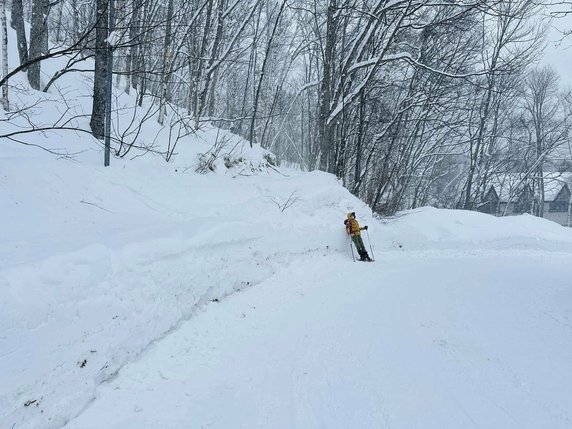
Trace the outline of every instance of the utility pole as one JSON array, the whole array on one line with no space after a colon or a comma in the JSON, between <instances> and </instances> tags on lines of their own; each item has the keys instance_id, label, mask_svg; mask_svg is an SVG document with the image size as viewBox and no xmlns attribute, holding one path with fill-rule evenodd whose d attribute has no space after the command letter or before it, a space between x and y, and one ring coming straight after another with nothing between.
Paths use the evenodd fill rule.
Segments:
<instances>
[{"instance_id":1,"label":"utility pole","mask_svg":"<svg viewBox=\"0 0 572 429\"><path fill-rule=\"evenodd\" d=\"M113 66L113 47L114 40L113 33L114 29L115 9L114 4L115 0L109 0L109 9L108 30L107 47L108 51L107 60L107 87L105 117L105 138L104 161L104 166L110 166L110 144L111 122L111 110L112 88Z\"/></svg>"}]
</instances>

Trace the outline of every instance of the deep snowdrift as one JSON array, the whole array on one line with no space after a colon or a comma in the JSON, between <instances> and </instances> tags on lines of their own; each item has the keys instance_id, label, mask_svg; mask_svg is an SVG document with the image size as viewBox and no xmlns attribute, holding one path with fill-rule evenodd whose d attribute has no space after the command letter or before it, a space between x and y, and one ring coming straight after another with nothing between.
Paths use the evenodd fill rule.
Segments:
<instances>
[{"instance_id":1,"label":"deep snowdrift","mask_svg":"<svg viewBox=\"0 0 572 429\"><path fill-rule=\"evenodd\" d=\"M197 306L268 278L280 268L312 252L344 251L347 244L340 225L346 210L363 208L330 176L320 173L302 174L291 171L280 173L264 165L263 151L238 148L235 156L244 160L229 169L221 165L214 174L204 175L195 174L181 155L180 164L145 158L125 164L117 161L108 169L88 163L51 159L40 151L34 156L0 158L3 185L0 260L1 305L0 314L1 370L0 421L17 423L16 427L59 427L89 401L96 385L111 377L126 362L139 354L153 341L175 328L181 321L190 317ZM187 142L191 155L209 150L210 145L197 141ZM291 207L283 208L289 197L295 199ZM31 400L35 406L22 407Z\"/></svg>"},{"instance_id":2,"label":"deep snowdrift","mask_svg":"<svg viewBox=\"0 0 572 429\"><path fill-rule=\"evenodd\" d=\"M333 176L318 172L306 173L266 166L265 151L234 142L233 160L243 159L228 169L221 158L215 171L205 175L194 173L197 155L209 150L219 131L209 129L180 147L180 156L171 164L151 155L131 161L114 160L111 168L100 167L99 160L84 155L81 162L54 158L44 152L14 147L13 143L2 142L2 152L11 154L0 158L2 210L0 257L0 379L0 420L5 428L59 428L89 405L100 384L113 379L126 363L134 361L160 339L175 331L207 303L285 273L294 279L299 292L320 286L319 294L329 294L324 278L329 278L334 289L354 281L374 284L387 274L388 264L403 266L416 259L473 257L492 258L521 256L538 262L538 272L550 277L551 258L571 257L572 231L549 222L527 216L500 219L472 212L419 209L381 223L372 219L367 208L344 189ZM356 211L361 222L371 226L370 233L378 261L373 265L353 264L342 221L348 211ZM477 286L483 286L478 307L485 313L498 295L489 279L469 279ZM423 287L436 293L426 296L446 307L451 304L439 285L429 281ZM522 290L527 300L536 300L542 289L538 276ZM388 306L401 304L392 296L384 297ZM559 313L569 324L569 307ZM560 285L563 294L570 294L569 283ZM518 286L513 276L501 280ZM436 270L451 270L445 264ZM347 323L360 326L359 319ZM98 427L108 427L104 419ZM294 204L286 208L289 197Z\"/></svg>"}]
</instances>

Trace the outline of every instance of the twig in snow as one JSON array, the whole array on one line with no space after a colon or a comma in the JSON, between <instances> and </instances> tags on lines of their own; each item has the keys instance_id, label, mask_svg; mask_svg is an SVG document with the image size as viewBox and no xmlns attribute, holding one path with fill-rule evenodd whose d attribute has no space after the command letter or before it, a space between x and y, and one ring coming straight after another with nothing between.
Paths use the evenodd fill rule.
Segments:
<instances>
[{"instance_id":1,"label":"twig in snow","mask_svg":"<svg viewBox=\"0 0 572 429\"><path fill-rule=\"evenodd\" d=\"M113 212L98 205L94 203L89 202L82 200L80 200L80 204L81 203L94 206L100 208L100 209L110 213L114 213Z\"/></svg>"},{"instance_id":2,"label":"twig in snow","mask_svg":"<svg viewBox=\"0 0 572 429\"><path fill-rule=\"evenodd\" d=\"M289 208L299 201L300 199L301 198L296 195L296 191L293 191L287 199L287 200L283 202L274 198L271 198L271 201L277 205L281 211L282 212Z\"/></svg>"}]
</instances>

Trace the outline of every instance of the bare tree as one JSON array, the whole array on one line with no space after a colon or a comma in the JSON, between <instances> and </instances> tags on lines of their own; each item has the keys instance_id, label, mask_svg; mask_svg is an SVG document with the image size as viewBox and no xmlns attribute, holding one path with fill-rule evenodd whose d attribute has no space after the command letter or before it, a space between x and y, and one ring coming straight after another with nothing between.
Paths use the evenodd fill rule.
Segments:
<instances>
[{"instance_id":1,"label":"bare tree","mask_svg":"<svg viewBox=\"0 0 572 429\"><path fill-rule=\"evenodd\" d=\"M555 71L548 67L532 69L527 78L523 95L523 107L526 113L526 121L525 126L530 129L530 150L532 161L534 198L533 213L541 218L544 214L545 189L544 184L545 165L549 154L569 139L570 125L561 103L559 91L559 78Z\"/></svg>"},{"instance_id":2,"label":"bare tree","mask_svg":"<svg viewBox=\"0 0 572 429\"><path fill-rule=\"evenodd\" d=\"M484 14L482 27L483 37L485 41L483 48L483 67L487 72L484 82L479 84L483 89L477 105L475 125L470 127L469 152L469 163L462 204L464 209L474 209L479 198L482 185L480 167L489 152L488 142L491 128L496 123L492 120L496 96L501 90L498 85L500 75L518 75L526 65L533 61L542 40L542 30L533 20L538 11L538 4L531 0L507 0L492 7L493 15Z\"/></svg>"},{"instance_id":3,"label":"bare tree","mask_svg":"<svg viewBox=\"0 0 572 429\"><path fill-rule=\"evenodd\" d=\"M105 115L106 105L108 64L108 46L107 42L108 34L108 0L97 0L96 21L95 58L94 84L94 88L91 119L90 126L92 133L97 139L103 139L105 135Z\"/></svg>"},{"instance_id":4,"label":"bare tree","mask_svg":"<svg viewBox=\"0 0 572 429\"><path fill-rule=\"evenodd\" d=\"M8 75L8 37L7 32L6 9L6 5L5 0L0 0L0 30L2 41L2 72L4 76ZM2 86L2 104L3 108L6 112L9 111L8 84L7 79Z\"/></svg>"},{"instance_id":5,"label":"bare tree","mask_svg":"<svg viewBox=\"0 0 572 429\"><path fill-rule=\"evenodd\" d=\"M255 141L255 123L258 107L259 98L265 73L269 55L282 14L286 5L286 1L282 1L275 18L271 33L268 38L258 82L256 86L250 128L249 139L251 146Z\"/></svg>"},{"instance_id":6,"label":"bare tree","mask_svg":"<svg viewBox=\"0 0 572 429\"><path fill-rule=\"evenodd\" d=\"M20 64L24 64L28 62L28 50L27 41L24 23L23 11L23 7L22 0L12 0L11 19L11 27L16 31L18 52L19 54Z\"/></svg>"},{"instance_id":7,"label":"bare tree","mask_svg":"<svg viewBox=\"0 0 572 429\"><path fill-rule=\"evenodd\" d=\"M48 23L47 19L49 12L49 5L47 0L32 0L32 10L30 34L29 60L33 60L42 57L48 53ZM37 61L30 64L28 68L28 79L31 87L37 90L41 90L41 62Z\"/></svg>"},{"instance_id":8,"label":"bare tree","mask_svg":"<svg viewBox=\"0 0 572 429\"><path fill-rule=\"evenodd\" d=\"M165 111L165 106L168 100L168 88L170 63L172 60L171 44L172 32L172 25L174 9L173 0L169 0L167 8L166 27L163 49L163 66L161 76L161 83L160 108L158 118L158 122L162 125L164 121Z\"/></svg>"}]
</instances>

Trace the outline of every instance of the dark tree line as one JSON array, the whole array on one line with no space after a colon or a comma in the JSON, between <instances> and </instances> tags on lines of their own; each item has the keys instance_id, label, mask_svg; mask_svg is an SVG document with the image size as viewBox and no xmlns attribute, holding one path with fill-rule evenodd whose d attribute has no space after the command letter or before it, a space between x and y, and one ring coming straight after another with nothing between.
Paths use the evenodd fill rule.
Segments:
<instances>
[{"instance_id":1,"label":"dark tree line","mask_svg":"<svg viewBox=\"0 0 572 429\"><path fill-rule=\"evenodd\" d=\"M442 2L417 0L115 0L115 33L107 34L110 0L87 2L79 0L11 0L11 26L16 30L21 71L26 69L31 87L48 91L61 75L74 72L80 62L94 59L94 97L91 128L94 137L103 138L108 54L113 51L115 90L135 93L137 106L153 103L157 108L153 115L161 125L172 111L185 116L193 129L211 121L273 151L281 162L297 163L302 169L320 169L334 174L355 194L364 199L379 213L391 214L397 210L429 204L478 210L491 181L502 173L519 173L531 180L541 181L545 170L568 168L562 147L568 146L570 97L561 90L555 72L534 65L542 51L544 27L537 2L530 0L457 0ZM71 58L67 68L48 78L41 74L42 59L64 54ZM24 20L31 24L30 40L26 40ZM108 41L113 39L113 50L108 49ZM5 73L2 84L11 76ZM536 199L544 199L539 190Z\"/></svg>"}]
</instances>

